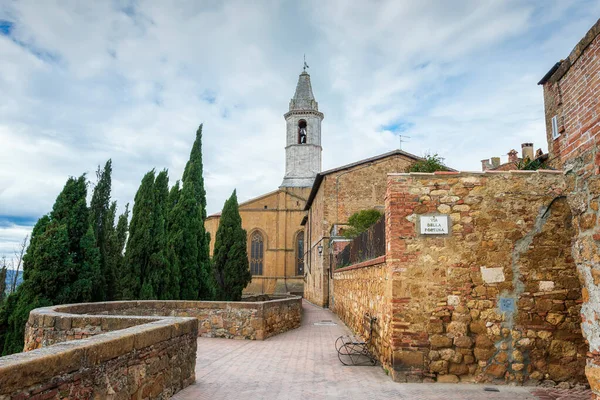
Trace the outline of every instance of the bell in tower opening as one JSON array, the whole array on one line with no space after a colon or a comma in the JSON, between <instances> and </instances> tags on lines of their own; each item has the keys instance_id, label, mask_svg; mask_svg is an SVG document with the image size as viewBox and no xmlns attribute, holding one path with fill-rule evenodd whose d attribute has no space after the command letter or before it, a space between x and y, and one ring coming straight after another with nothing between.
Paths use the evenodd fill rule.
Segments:
<instances>
[{"instance_id":1,"label":"bell in tower opening","mask_svg":"<svg viewBox=\"0 0 600 400\"><path fill-rule=\"evenodd\" d=\"M298 126L298 144L305 144L307 143L306 122L305 120L300 120Z\"/></svg>"},{"instance_id":2,"label":"bell in tower opening","mask_svg":"<svg viewBox=\"0 0 600 400\"><path fill-rule=\"evenodd\" d=\"M324 115L319 111L317 102L313 94L310 78L305 67L299 76L294 95L289 104L289 111L284 116L286 123L286 166L284 178L281 187L311 187L317 175L321 170L321 125ZM310 141L307 137L310 132Z\"/></svg>"}]
</instances>

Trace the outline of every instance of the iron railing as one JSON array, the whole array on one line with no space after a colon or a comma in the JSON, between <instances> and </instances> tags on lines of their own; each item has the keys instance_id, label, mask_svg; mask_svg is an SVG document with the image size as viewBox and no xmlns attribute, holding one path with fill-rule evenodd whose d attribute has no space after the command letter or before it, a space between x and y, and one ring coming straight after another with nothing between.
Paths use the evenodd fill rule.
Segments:
<instances>
[{"instance_id":1,"label":"iron railing","mask_svg":"<svg viewBox=\"0 0 600 400\"><path fill-rule=\"evenodd\" d=\"M376 258L385 254L385 215L366 231L353 239L336 257L336 269L355 264L364 261Z\"/></svg>"}]
</instances>

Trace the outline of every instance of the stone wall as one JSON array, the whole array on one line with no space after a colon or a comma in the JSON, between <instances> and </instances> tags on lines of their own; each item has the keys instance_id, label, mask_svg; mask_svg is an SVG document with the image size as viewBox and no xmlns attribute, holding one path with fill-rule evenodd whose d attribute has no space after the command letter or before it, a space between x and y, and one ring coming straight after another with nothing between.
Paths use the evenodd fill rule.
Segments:
<instances>
[{"instance_id":1,"label":"stone wall","mask_svg":"<svg viewBox=\"0 0 600 400\"><path fill-rule=\"evenodd\" d=\"M33 326L39 327L39 332L49 331L50 327L64 329L70 334L49 336L47 340L34 340L38 345L47 344L54 340L59 343L24 353L20 353L0 358L0 400L27 398L46 399L61 399L74 398L81 399L106 398L167 399L180 390L194 382L198 323L196 319L171 317L162 318L129 317L123 318L78 316L57 311L58 307L50 307L31 311L28 332L31 336ZM34 347L29 339L29 348Z\"/></svg>"},{"instance_id":2,"label":"stone wall","mask_svg":"<svg viewBox=\"0 0 600 400\"><path fill-rule=\"evenodd\" d=\"M42 312L31 314L25 330L25 351L61 342L88 337L156 320L150 316L191 317L197 319L199 324L198 336L239 339L262 340L274 335L300 326L302 309L300 297L282 297L267 301L255 302L168 301L136 301L89 303L54 307L54 309L66 314L59 317L51 317Z\"/></svg>"},{"instance_id":3,"label":"stone wall","mask_svg":"<svg viewBox=\"0 0 600 400\"><path fill-rule=\"evenodd\" d=\"M300 326L302 310L301 298L288 296L265 301L227 302L171 301L133 301L73 304L36 309L31 312L25 331L25 352L0 358L0 400L12 398L27 398L33 394L45 399L66 398L113 398L166 399L195 380L196 340L198 336L244 339L264 339Z\"/></svg>"},{"instance_id":4,"label":"stone wall","mask_svg":"<svg viewBox=\"0 0 600 400\"><path fill-rule=\"evenodd\" d=\"M396 151L388 154L359 162L349 166L323 172L323 177L308 211L308 220L306 226L306 245L305 269L308 273L304 289L304 297L311 302L322 307L329 307L329 297L334 289L330 285L332 255L329 248L330 233L333 225L345 225L352 214L362 210L376 208L382 210L384 206L388 173L405 171L416 159L412 156L401 151ZM323 246L323 252L319 255L318 248L319 244Z\"/></svg>"},{"instance_id":5,"label":"stone wall","mask_svg":"<svg viewBox=\"0 0 600 400\"><path fill-rule=\"evenodd\" d=\"M333 272L333 291L332 298L333 310L350 329L366 339L369 333L363 318L366 313L377 318L373 331L370 350L386 365L391 364L391 348L389 339L391 334L391 286L387 285L390 277L390 272L385 261L385 256L377 259L364 262L357 265L341 268Z\"/></svg>"},{"instance_id":6,"label":"stone wall","mask_svg":"<svg viewBox=\"0 0 600 400\"><path fill-rule=\"evenodd\" d=\"M537 382L548 380L573 383L585 382L584 371L586 347L580 329L581 287L571 252L571 239L574 233L570 210L565 198L567 186L563 174L553 171L515 171L509 172L413 174L390 174L386 202L387 264L391 271L392 311L392 366L396 380L436 380L440 382L477 381ZM417 220L421 214L444 214L450 217L450 234L429 236L417 234Z\"/></svg>"},{"instance_id":7,"label":"stone wall","mask_svg":"<svg viewBox=\"0 0 600 400\"><path fill-rule=\"evenodd\" d=\"M546 122L546 129L551 165L565 170L568 186L568 201L571 207L575 232L572 253L583 284L583 303L581 313L583 333L589 344L586 374L596 398L600 398L600 305L600 216L599 209L600 187L600 117L598 111L598 92L600 88L600 20L598 20L564 60L560 61L558 68L553 68L540 83L543 84ZM557 115L560 136L553 139L551 119Z\"/></svg>"},{"instance_id":8,"label":"stone wall","mask_svg":"<svg viewBox=\"0 0 600 400\"><path fill-rule=\"evenodd\" d=\"M584 177L580 170L570 170L567 175L569 186L569 193L568 200L574 216L574 225L576 233L572 251L573 256L583 284L582 296L583 304L581 309L582 331L589 344L587 356L586 375L596 399L600 399L600 264L600 174L590 175ZM594 148L593 152L588 152L584 157L597 157L598 149ZM599 161L596 168L600 168Z\"/></svg>"}]
</instances>

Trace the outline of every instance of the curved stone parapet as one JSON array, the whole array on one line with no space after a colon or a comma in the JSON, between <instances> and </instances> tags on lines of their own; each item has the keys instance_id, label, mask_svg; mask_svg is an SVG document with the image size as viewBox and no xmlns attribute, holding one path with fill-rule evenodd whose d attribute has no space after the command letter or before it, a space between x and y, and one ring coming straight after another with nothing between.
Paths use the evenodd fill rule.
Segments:
<instances>
[{"instance_id":1,"label":"curved stone parapet","mask_svg":"<svg viewBox=\"0 0 600 400\"><path fill-rule=\"evenodd\" d=\"M197 336L261 340L299 326L301 318L301 298L288 296L261 302L149 301L131 301L87 303L46 307L31 311L25 330L25 352L0 358L0 400L42 395L46 399L79 398L107 398L166 399L195 381Z\"/></svg>"},{"instance_id":2,"label":"curved stone parapet","mask_svg":"<svg viewBox=\"0 0 600 400\"><path fill-rule=\"evenodd\" d=\"M195 381L195 368L198 322L195 318L176 317L112 316L76 315L73 310L86 305L43 307L32 311L26 329L26 350L37 349L0 358L0 399L27 398L38 395L45 399L80 398L113 398L166 399ZM97 307L111 303L96 303Z\"/></svg>"}]
</instances>

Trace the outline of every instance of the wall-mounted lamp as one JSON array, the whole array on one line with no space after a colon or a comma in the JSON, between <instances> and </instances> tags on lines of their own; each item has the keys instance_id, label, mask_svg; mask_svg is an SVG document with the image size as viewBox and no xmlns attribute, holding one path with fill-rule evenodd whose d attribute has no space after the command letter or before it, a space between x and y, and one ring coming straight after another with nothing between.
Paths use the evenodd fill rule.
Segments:
<instances>
[{"instance_id":1,"label":"wall-mounted lamp","mask_svg":"<svg viewBox=\"0 0 600 400\"><path fill-rule=\"evenodd\" d=\"M322 245L318 245L317 247L319 255L322 255L323 251L323 247Z\"/></svg>"}]
</instances>

